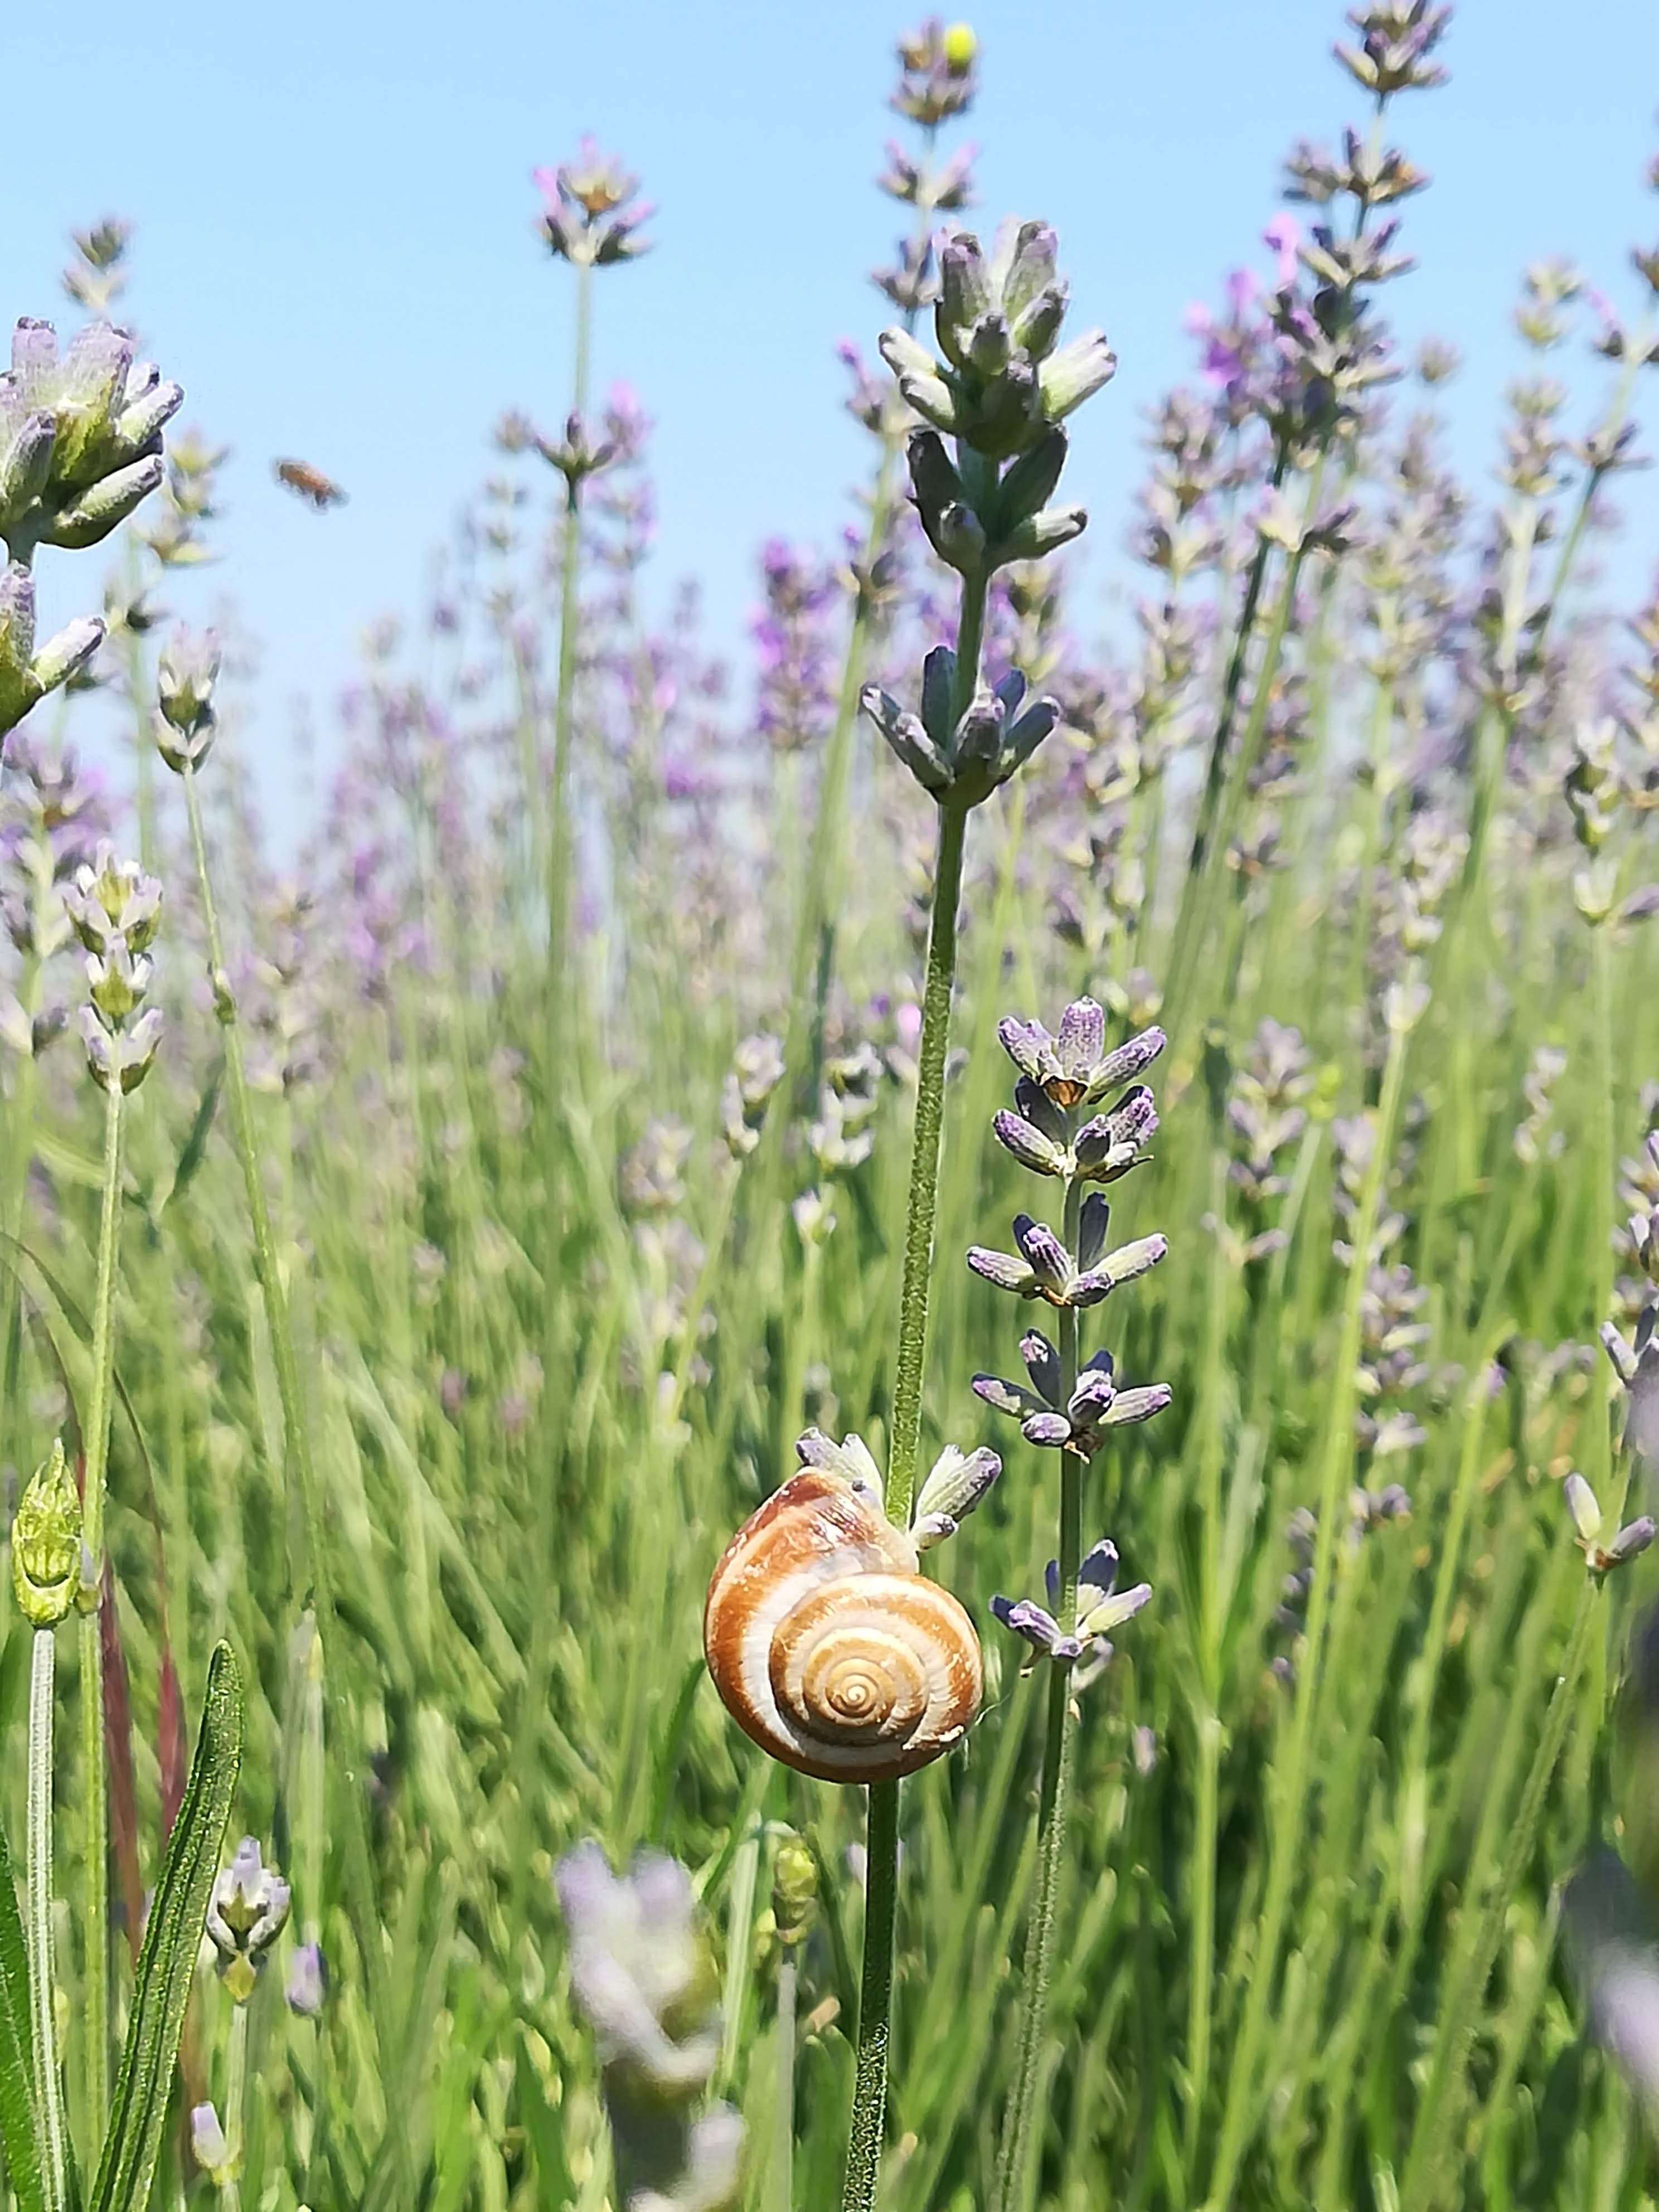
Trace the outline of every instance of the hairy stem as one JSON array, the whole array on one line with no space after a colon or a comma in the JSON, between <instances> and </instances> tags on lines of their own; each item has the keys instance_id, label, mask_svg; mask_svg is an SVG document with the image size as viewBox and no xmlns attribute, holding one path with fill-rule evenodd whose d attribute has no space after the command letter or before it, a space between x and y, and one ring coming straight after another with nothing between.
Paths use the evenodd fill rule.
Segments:
<instances>
[{"instance_id":1,"label":"hairy stem","mask_svg":"<svg viewBox=\"0 0 1659 2212\"><path fill-rule=\"evenodd\" d=\"M945 802L938 808L936 857L922 1014L886 1493L888 1518L902 1528L909 1525L919 1443L951 1000L956 963L957 924L969 809ZM843 2212L873 2212L884 2127L897 1878L898 1783L872 1783L868 1792L866 1919L855 2078L843 2194ZM957 636L954 718L971 702L978 681L988 580L983 574L964 577Z\"/></svg>"},{"instance_id":2,"label":"hairy stem","mask_svg":"<svg viewBox=\"0 0 1659 2212\"><path fill-rule=\"evenodd\" d=\"M35 2095L40 2120L42 2176L48 2212L62 2212L67 2202L66 2138L56 2034L52 1930L52 1803L55 1630L40 1626L33 1633L28 1731L26 1868L28 1957L34 2025Z\"/></svg>"},{"instance_id":3,"label":"hairy stem","mask_svg":"<svg viewBox=\"0 0 1659 2212\"><path fill-rule=\"evenodd\" d=\"M101 2144L107 2114L111 2081L108 2014L110 1964L107 1779L102 1659L99 1623L113 1358L113 1310L119 1238L124 1094L118 1077L106 1089L105 1138L100 1232L93 1322L92 1373L83 1437L83 1534L88 1583L82 1593L80 1623L80 1711L84 1778L84 1986L86 2100L89 2139Z\"/></svg>"},{"instance_id":4,"label":"hairy stem","mask_svg":"<svg viewBox=\"0 0 1659 2212\"><path fill-rule=\"evenodd\" d=\"M233 2006L228 2055L226 2100L226 2160L219 2192L222 2212L240 2212L240 2179L245 2142L245 2109L247 2071L248 2004L240 2002Z\"/></svg>"}]
</instances>

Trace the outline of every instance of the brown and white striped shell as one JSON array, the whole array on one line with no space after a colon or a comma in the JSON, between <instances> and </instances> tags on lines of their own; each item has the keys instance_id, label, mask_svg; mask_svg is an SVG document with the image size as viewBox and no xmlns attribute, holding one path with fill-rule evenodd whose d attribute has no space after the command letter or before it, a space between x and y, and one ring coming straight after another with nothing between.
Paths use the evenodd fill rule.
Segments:
<instances>
[{"instance_id":1,"label":"brown and white striped shell","mask_svg":"<svg viewBox=\"0 0 1659 2212\"><path fill-rule=\"evenodd\" d=\"M872 1498L833 1474L809 1467L782 1485L737 1532L714 1571L704 1609L704 1650L710 1674L728 1711L749 1735L784 1764L818 1778L852 1783L883 1780L914 1771L958 1742L977 1712L982 1694L982 1661L974 1626L957 1599L921 1574L909 1535L889 1522Z\"/></svg>"}]
</instances>

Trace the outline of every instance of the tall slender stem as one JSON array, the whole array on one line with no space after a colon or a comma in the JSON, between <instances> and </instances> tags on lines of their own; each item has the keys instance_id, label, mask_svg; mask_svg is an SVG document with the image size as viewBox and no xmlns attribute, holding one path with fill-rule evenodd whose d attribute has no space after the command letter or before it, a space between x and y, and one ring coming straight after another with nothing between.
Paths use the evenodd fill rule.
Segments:
<instances>
[{"instance_id":1,"label":"tall slender stem","mask_svg":"<svg viewBox=\"0 0 1659 2212\"><path fill-rule=\"evenodd\" d=\"M951 1010L956 964L957 927L969 808L945 801L939 805L933 890L925 981L886 1492L887 1516L901 1528L909 1524L919 1443ZM868 1790L866 1918L854 2087L843 2194L843 2212L871 2212L875 2202L884 2127L898 1854L898 1783L873 1783ZM964 576L957 636L953 720L966 708L977 688L988 580L981 574Z\"/></svg>"},{"instance_id":2,"label":"tall slender stem","mask_svg":"<svg viewBox=\"0 0 1659 2212\"><path fill-rule=\"evenodd\" d=\"M285 1458L301 1491L319 1630L326 1653L335 1621L331 1573L324 1539L323 1509L304 1409L289 1304L276 1253L241 1043L237 1009L226 965L223 940L212 885L199 793L193 764L187 763L182 774L216 1009L223 1042L234 1140L240 1162L254 1247L255 1269L270 1340L283 1428Z\"/></svg>"},{"instance_id":3,"label":"tall slender stem","mask_svg":"<svg viewBox=\"0 0 1659 2212\"><path fill-rule=\"evenodd\" d=\"M842 2199L843 2212L871 2212L876 2201L885 2118L893 1958L896 1926L899 1784L895 1779L870 1784L867 1807L866 1905L854 2086Z\"/></svg>"},{"instance_id":4,"label":"tall slender stem","mask_svg":"<svg viewBox=\"0 0 1659 2212\"><path fill-rule=\"evenodd\" d=\"M67 2201L65 2133L56 2032L52 1931L52 1803L55 1629L41 1626L33 1632L29 1710L26 1864L28 1954L34 2026L36 2100L41 2120L43 2177L48 2212L61 2212Z\"/></svg>"},{"instance_id":5,"label":"tall slender stem","mask_svg":"<svg viewBox=\"0 0 1659 2212\"><path fill-rule=\"evenodd\" d=\"M110 1962L107 1781L102 1661L99 1620L104 1550L104 1526L113 1357L113 1312L119 1233L124 1093L118 1078L106 1088L103 1181L93 1330L92 1370L83 1445L83 1535L90 1571L80 1617L80 1708L85 1795L84 1900L86 2100L89 2138L101 2143L108 2108L111 2080L108 2022Z\"/></svg>"},{"instance_id":6,"label":"tall slender stem","mask_svg":"<svg viewBox=\"0 0 1659 2212\"><path fill-rule=\"evenodd\" d=\"M1032 2151L1032 2125L1046 2027L1054 1929L1062 1873L1073 1761L1072 1661L1050 1658L1047 1692L1044 1758L1039 1799L1036 1884L1025 1948L1022 2017L1014 2094L1005 2120L999 2160L997 2200L1002 2212L1013 2212L1024 2202L1027 2172ZM1082 1456L1066 1449L1060 1454L1060 1504L1056 1618L1067 1635L1075 1626L1081 1540ZM1060 1374L1056 1399L1066 1405L1076 1386L1079 1370L1079 1321L1075 1308L1061 1307L1058 1323ZM1070 1253L1078 1249L1083 1178L1068 1180L1065 1200L1063 1242Z\"/></svg>"},{"instance_id":7,"label":"tall slender stem","mask_svg":"<svg viewBox=\"0 0 1659 2212\"><path fill-rule=\"evenodd\" d=\"M1304 557L1301 544L1287 557L1263 644L1261 662L1254 681L1250 707L1211 823L1206 828L1201 848L1194 842L1194 868L1185 884L1170 951L1166 995L1166 1024L1177 1046L1188 1016L1187 998L1208 936L1224 854L1237 829L1249 782L1259 753L1285 639L1290 628ZM1304 508L1304 529L1311 526L1318 512L1325 459L1322 453L1309 476ZM1217 742L1224 744L1231 729L1237 690L1230 669L1229 689ZM1249 609L1253 626L1255 611L1254 599ZM1253 568L1251 584L1257 585L1257 572ZM1241 681L1243 665L1236 654ZM1241 653L1248 634L1241 631Z\"/></svg>"},{"instance_id":8,"label":"tall slender stem","mask_svg":"<svg viewBox=\"0 0 1659 2212\"><path fill-rule=\"evenodd\" d=\"M543 1013L543 1387L539 1420L545 1445L535 1512L535 1558L550 1565L559 1498L557 1480L565 1407L564 1304L558 1292L565 1228L565 1085L569 1063L568 1010L574 973L569 945L573 837L571 785L580 606L581 479L574 472L568 478L561 557L560 630L551 788L549 803L546 859L547 943ZM538 1607L532 1626L525 1689L515 1735L514 1761L519 1778L518 1905L522 1908L531 1861L530 1838L538 1808L531 1780L545 1705L553 1626L550 1608ZM572 370L572 410L579 416L586 408L590 372L592 264L581 260L575 264L576 307Z\"/></svg>"},{"instance_id":9,"label":"tall slender stem","mask_svg":"<svg viewBox=\"0 0 1659 2212\"><path fill-rule=\"evenodd\" d=\"M561 557L560 635L548 844L548 953L546 1016L550 1085L556 1080L563 1001L567 983L571 833L569 787L573 748L576 653L580 622L580 477L574 473L568 478ZM591 265L578 263L572 408L579 416L586 407L591 356Z\"/></svg>"},{"instance_id":10,"label":"tall slender stem","mask_svg":"<svg viewBox=\"0 0 1659 2212\"><path fill-rule=\"evenodd\" d=\"M240 2002L233 2006L228 2056L226 2100L226 2158L219 2192L222 2212L240 2212L240 2177L244 2148L248 2035L248 2004Z\"/></svg>"},{"instance_id":11,"label":"tall slender stem","mask_svg":"<svg viewBox=\"0 0 1659 2212\"><path fill-rule=\"evenodd\" d=\"M939 1169L943 1129L945 1070L956 957L957 923L968 810L947 804L939 806L932 912L923 1002L917 1091L896 1364L887 1495L888 1516L897 1525L908 1527L920 1439L921 1395L926 1352Z\"/></svg>"}]
</instances>

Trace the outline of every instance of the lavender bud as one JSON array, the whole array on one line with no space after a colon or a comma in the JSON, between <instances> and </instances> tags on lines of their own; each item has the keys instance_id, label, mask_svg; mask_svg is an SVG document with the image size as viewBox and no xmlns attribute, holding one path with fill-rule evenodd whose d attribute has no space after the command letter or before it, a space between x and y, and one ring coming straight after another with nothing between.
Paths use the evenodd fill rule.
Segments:
<instances>
[{"instance_id":1,"label":"lavender bud","mask_svg":"<svg viewBox=\"0 0 1659 2212\"><path fill-rule=\"evenodd\" d=\"M1581 1540L1587 1545L1594 1542L1599 1535L1602 1520L1601 1510L1590 1486L1582 1475L1575 1471L1567 1474L1563 1487L1564 1498Z\"/></svg>"},{"instance_id":2,"label":"lavender bud","mask_svg":"<svg viewBox=\"0 0 1659 2212\"><path fill-rule=\"evenodd\" d=\"M1060 1376L1059 1355L1054 1346L1039 1332L1033 1330L1022 1338L1019 1348L1033 1387L1048 1404L1057 1405Z\"/></svg>"},{"instance_id":3,"label":"lavender bud","mask_svg":"<svg viewBox=\"0 0 1659 2212\"><path fill-rule=\"evenodd\" d=\"M244 1836L230 1863L215 1880L206 1917L205 1933L219 1954L219 1972L234 2002L245 2004L252 1996L266 1956L289 1917L290 1890L273 1868L264 1865L257 1839Z\"/></svg>"},{"instance_id":4,"label":"lavender bud","mask_svg":"<svg viewBox=\"0 0 1659 2212\"><path fill-rule=\"evenodd\" d=\"M215 2106L210 2101L192 2106L190 2118L191 2154L216 2188L222 2188L234 2179L234 2167L227 2140Z\"/></svg>"},{"instance_id":5,"label":"lavender bud","mask_svg":"<svg viewBox=\"0 0 1659 2212\"><path fill-rule=\"evenodd\" d=\"M1644 1516L1622 1527L1607 1550L1606 1558L1609 1567L1622 1565L1648 1548L1658 1532L1654 1518Z\"/></svg>"},{"instance_id":6,"label":"lavender bud","mask_svg":"<svg viewBox=\"0 0 1659 2212\"><path fill-rule=\"evenodd\" d=\"M322 2012L325 1994L325 1974L320 1947L315 1942L303 1942L295 1948L284 1996L291 2010L303 2017L316 2017Z\"/></svg>"},{"instance_id":7,"label":"lavender bud","mask_svg":"<svg viewBox=\"0 0 1659 2212\"><path fill-rule=\"evenodd\" d=\"M1060 1176L1066 1168L1066 1151L1021 1116L1004 1109L994 1115L993 1131L998 1139L1021 1164L1035 1173Z\"/></svg>"},{"instance_id":8,"label":"lavender bud","mask_svg":"<svg viewBox=\"0 0 1659 2212\"><path fill-rule=\"evenodd\" d=\"M853 1489L868 1493L880 1504L884 1493L883 1479L872 1455L861 1437L850 1432L839 1445L815 1427L805 1431L797 1441L796 1454L802 1465L826 1471L848 1482Z\"/></svg>"},{"instance_id":9,"label":"lavender bud","mask_svg":"<svg viewBox=\"0 0 1659 2212\"><path fill-rule=\"evenodd\" d=\"M1005 1628L1025 1639L1036 1651L1053 1659L1069 1660L1079 1656L1083 1646L1075 1636L1064 1634L1052 1614L1029 1599L1012 1601L998 1593L989 1601L993 1614Z\"/></svg>"},{"instance_id":10,"label":"lavender bud","mask_svg":"<svg viewBox=\"0 0 1659 2212\"><path fill-rule=\"evenodd\" d=\"M35 1628L52 1627L65 1618L79 1601L82 1557L82 1509L79 1492L66 1462L61 1440L55 1440L49 1458L37 1468L20 1498L11 1527L13 1587L20 1611Z\"/></svg>"},{"instance_id":11,"label":"lavender bud","mask_svg":"<svg viewBox=\"0 0 1659 2212\"><path fill-rule=\"evenodd\" d=\"M982 1447L965 1456L954 1446L946 1446L924 1483L916 1503L916 1520L911 1534L920 1551L955 1534L962 1520L977 1507L1001 1473L1002 1462L997 1453Z\"/></svg>"}]
</instances>

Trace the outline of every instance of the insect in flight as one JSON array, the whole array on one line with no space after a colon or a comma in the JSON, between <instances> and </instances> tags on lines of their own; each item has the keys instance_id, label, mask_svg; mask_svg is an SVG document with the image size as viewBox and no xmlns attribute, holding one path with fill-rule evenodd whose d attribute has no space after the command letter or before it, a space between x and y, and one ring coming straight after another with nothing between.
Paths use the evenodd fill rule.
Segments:
<instances>
[{"instance_id":1,"label":"insect in flight","mask_svg":"<svg viewBox=\"0 0 1659 2212\"><path fill-rule=\"evenodd\" d=\"M313 506L319 512L335 505L344 503L348 495L343 488L319 471L307 464L295 459L281 459L273 464L275 477L280 483Z\"/></svg>"}]
</instances>

